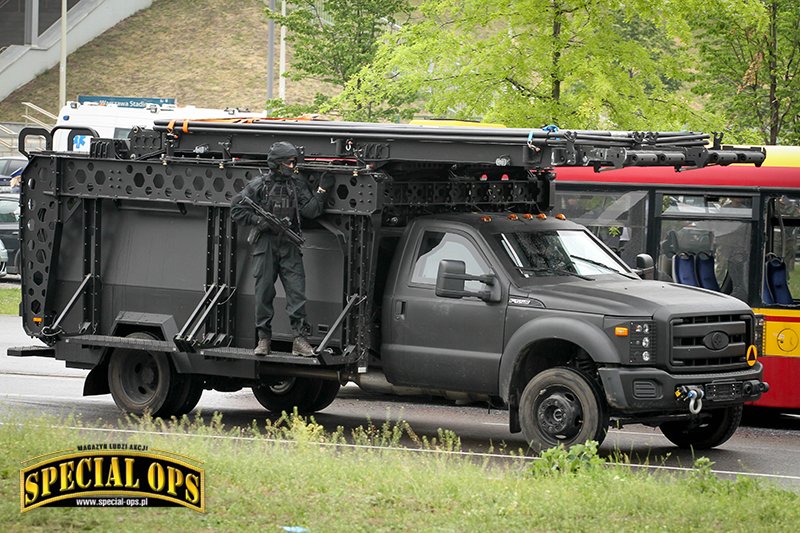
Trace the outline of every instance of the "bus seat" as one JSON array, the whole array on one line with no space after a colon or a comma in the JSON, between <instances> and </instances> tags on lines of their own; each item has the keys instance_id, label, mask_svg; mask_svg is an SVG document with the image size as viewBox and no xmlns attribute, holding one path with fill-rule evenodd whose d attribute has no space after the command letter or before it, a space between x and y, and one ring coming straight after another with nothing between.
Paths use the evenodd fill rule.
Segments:
<instances>
[{"instance_id":1,"label":"bus seat","mask_svg":"<svg viewBox=\"0 0 800 533\"><path fill-rule=\"evenodd\" d=\"M699 285L695 269L695 255L689 253L684 252L673 255L673 278L674 282L695 287L698 287Z\"/></svg>"},{"instance_id":2,"label":"bus seat","mask_svg":"<svg viewBox=\"0 0 800 533\"><path fill-rule=\"evenodd\" d=\"M768 275L766 266L766 262L763 277L762 300L765 305L771 305L775 304L775 300L770 289L768 281Z\"/></svg>"},{"instance_id":3,"label":"bus seat","mask_svg":"<svg viewBox=\"0 0 800 533\"><path fill-rule=\"evenodd\" d=\"M785 262L780 257L775 257L768 260L766 264L767 278L768 286L776 304L786 305L790 305L794 303L787 281L787 271Z\"/></svg>"},{"instance_id":4,"label":"bus seat","mask_svg":"<svg viewBox=\"0 0 800 533\"><path fill-rule=\"evenodd\" d=\"M715 261L713 255L706 252L699 252L695 259L697 278L701 287L715 291L720 292L720 286L716 278L714 265Z\"/></svg>"}]
</instances>

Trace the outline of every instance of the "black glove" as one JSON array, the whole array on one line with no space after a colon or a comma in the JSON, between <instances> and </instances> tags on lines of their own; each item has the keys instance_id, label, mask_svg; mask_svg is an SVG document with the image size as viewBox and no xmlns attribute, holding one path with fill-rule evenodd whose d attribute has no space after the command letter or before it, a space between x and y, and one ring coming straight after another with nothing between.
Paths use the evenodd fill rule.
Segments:
<instances>
[{"instance_id":1,"label":"black glove","mask_svg":"<svg viewBox=\"0 0 800 533\"><path fill-rule=\"evenodd\" d=\"M319 184L319 188L323 189L324 191L329 192L331 188L335 185L335 177L332 173L328 172L323 172L320 177Z\"/></svg>"},{"instance_id":2,"label":"black glove","mask_svg":"<svg viewBox=\"0 0 800 533\"><path fill-rule=\"evenodd\" d=\"M256 227L260 232L266 232L271 230L271 227L265 219L259 217Z\"/></svg>"}]
</instances>

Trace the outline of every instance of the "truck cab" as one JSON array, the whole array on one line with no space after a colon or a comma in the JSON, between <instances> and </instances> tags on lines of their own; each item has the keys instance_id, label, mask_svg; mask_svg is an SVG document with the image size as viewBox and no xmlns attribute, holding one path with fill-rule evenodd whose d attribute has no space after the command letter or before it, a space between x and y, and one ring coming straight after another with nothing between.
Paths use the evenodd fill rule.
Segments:
<instances>
[{"instance_id":1,"label":"truck cab","mask_svg":"<svg viewBox=\"0 0 800 533\"><path fill-rule=\"evenodd\" d=\"M757 320L748 307L733 297L669 283L643 280L587 229L558 216L498 213L469 213L420 217L410 223L398 245L383 297L381 359L387 380L394 385L458 391L500 400L511 408L511 427L523 429L527 439L542 447L604 437L610 419L627 421L658 414L650 423L668 428L680 426L691 394L703 387L705 407L712 415L717 432L704 431L704 442L694 439L691 444L716 445L739 422L739 401L761 396L760 366L747 362L746 349L758 341ZM669 434L683 441L684 427Z\"/></svg>"}]
</instances>

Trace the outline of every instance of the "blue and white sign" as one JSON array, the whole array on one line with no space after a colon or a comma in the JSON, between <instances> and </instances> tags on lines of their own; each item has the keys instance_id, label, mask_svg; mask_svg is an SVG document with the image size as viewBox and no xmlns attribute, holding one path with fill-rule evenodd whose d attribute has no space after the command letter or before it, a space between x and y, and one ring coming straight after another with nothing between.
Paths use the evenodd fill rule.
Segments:
<instances>
[{"instance_id":1,"label":"blue and white sign","mask_svg":"<svg viewBox=\"0 0 800 533\"><path fill-rule=\"evenodd\" d=\"M101 105L116 105L117 107L134 108L145 108L150 105L176 105L176 98L136 97L99 96L98 96L78 95L78 103L93 103Z\"/></svg>"},{"instance_id":2,"label":"blue and white sign","mask_svg":"<svg viewBox=\"0 0 800 533\"><path fill-rule=\"evenodd\" d=\"M75 135L73 141L73 151L83 152L88 151L90 139L91 137L87 135Z\"/></svg>"}]
</instances>

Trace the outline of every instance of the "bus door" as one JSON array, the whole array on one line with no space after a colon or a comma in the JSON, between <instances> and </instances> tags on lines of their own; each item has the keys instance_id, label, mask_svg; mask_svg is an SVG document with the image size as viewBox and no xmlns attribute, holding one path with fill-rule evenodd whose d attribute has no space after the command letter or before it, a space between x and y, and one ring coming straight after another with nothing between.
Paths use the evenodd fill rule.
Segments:
<instances>
[{"instance_id":1,"label":"bus door","mask_svg":"<svg viewBox=\"0 0 800 533\"><path fill-rule=\"evenodd\" d=\"M800 194L776 194L766 197L766 254L763 265L762 305L753 311L763 315L765 322L763 355L769 356L764 362L764 376L772 386L770 392L757 402L757 406L800 409L800 397L795 390L800 379L800 294L800 265L797 258L800 248Z\"/></svg>"},{"instance_id":2,"label":"bus door","mask_svg":"<svg viewBox=\"0 0 800 533\"><path fill-rule=\"evenodd\" d=\"M654 257L656 263L658 279L709 289L732 295L752 305L754 301L760 301L760 266L764 256L764 249L758 238L759 203L757 195L726 193L711 195L698 193L666 192L662 191L655 194L656 215L653 230L657 238Z\"/></svg>"},{"instance_id":3,"label":"bus door","mask_svg":"<svg viewBox=\"0 0 800 533\"><path fill-rule=\"evenodd\" d=\"M800 295L800 271L800 267L797 263L797 256L800 251L798 244L798 238L800 234L800 195L778 194L772 194L767 197L767 203L766 254L764 272L766 278L764 288L768 291L765 295L764 302L768 304L772 303L780 305L794 305Z\"/></svg>"}]
</instances>

